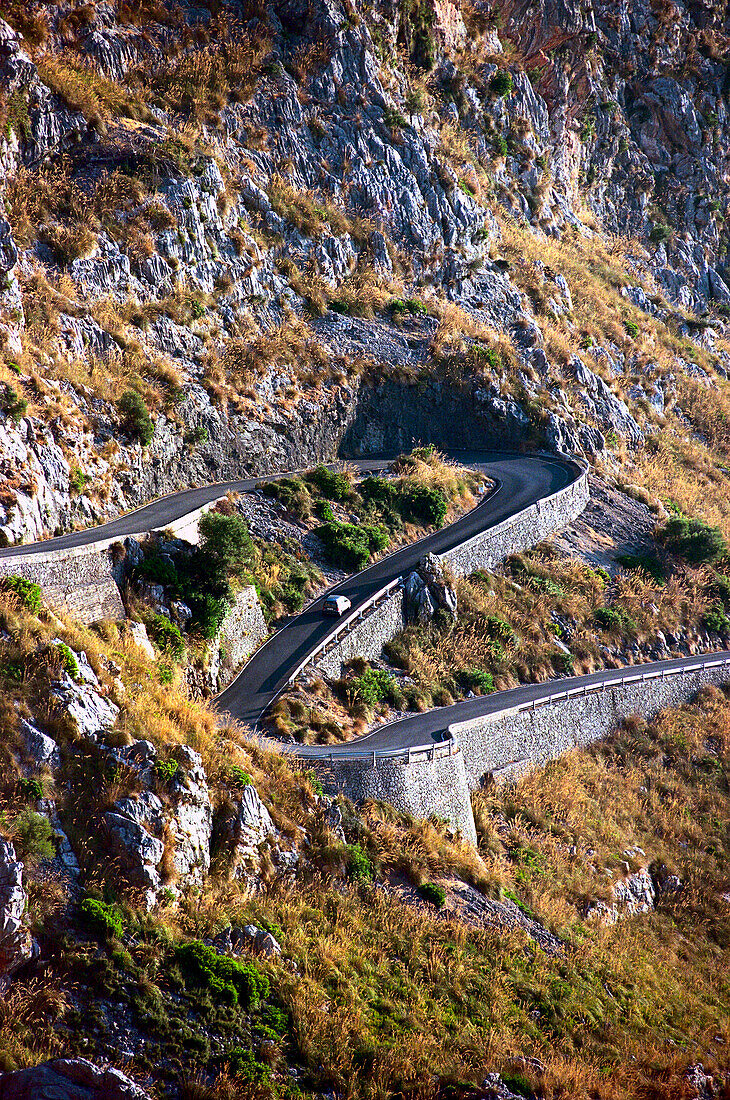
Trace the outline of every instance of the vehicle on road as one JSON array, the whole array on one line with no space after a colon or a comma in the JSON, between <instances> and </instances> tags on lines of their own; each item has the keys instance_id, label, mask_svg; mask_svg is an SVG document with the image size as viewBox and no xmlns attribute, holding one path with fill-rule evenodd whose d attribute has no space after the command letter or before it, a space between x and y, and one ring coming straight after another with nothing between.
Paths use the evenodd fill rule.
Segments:
<instances>
[{"instance_id":1,"label":"vehicle on road","mask_svg":"<svg viewBox=\"0 0 730 1100\"><path fill-rule=\"evenodd\" d=\"M339 617L352 608L351 600L343 595L331 595L326 598L323 605L323 614L327 616Z\"/></svg>"}]
</instances>

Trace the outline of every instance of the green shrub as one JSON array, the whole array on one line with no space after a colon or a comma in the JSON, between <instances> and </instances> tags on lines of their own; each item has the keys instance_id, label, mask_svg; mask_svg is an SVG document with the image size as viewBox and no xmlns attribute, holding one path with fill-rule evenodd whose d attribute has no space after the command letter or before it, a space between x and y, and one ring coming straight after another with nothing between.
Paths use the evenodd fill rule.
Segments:
<instances>
[{"instance_id":1,"label":"green shrub","mask_svg":"<svg viewBox=\"0 0 730 1100\"><path fill-rule=\"evenodd\" d=\"M698 564L715 560L723 555L728 550L721 531L717 528L709 525L700 519L693 519L683 516L671 516L659 531L657 537L669 551L694 564Z\"/></svg>"},{"instance_id":2,"label":"green shrub","mask_svg":"<svg viewBox=\"0 0 730 1100\"><path fill-rule=\"evenodd\" d=\"M366 503L371 502L383 505L391 505L396 497L397 493L396 487L392 481L382 477L370 475L361 482L359 489L361 495Z\"/></svg>"},{"instance_id":3,"label":"green shrub","mask_svg":"<svg viewBox=\"0 0 730 1100\"><path fill-rule=\"evenodd\" d=\"M486 632L488 637L493 640L498 642L506 648L511 648L515 646L517 642L517 638L510 624L496 616L487 616L486 621Z\"/></svg>"},{"instance_id":4,"label":"green shrub","mask_svg":"<svg viewBox=\"0 0 730 1100\"><path fill-rule=\"evenodd\" d=\"M445 905L446 895L444 888L431 882L427 882L417 887L419 896L424 900L433 904L437 909L441 909Z\"/></svg>"},{"instance_id":5,"label":"green shrub","mask_svg":"<svg viewBox=\"0 0 730 1100\"><path fill-rule=\"evenodd\" d=\"M179 628L162 615L155 615L147 624L148 632L152 640L159 650L166 652L173 661L180 662L185 656L185 643Z\"/></svg>"},{"instance_id":6,"label":"green shrub","mask_svg":"<svg viewBox=\"0 0 730 1100\"><path fill-rule=\"evenodd\" d=\"M492 144L495 154L500 157L506 157L508 153L509 149L507 141L503 135L496 135L492 140Z\"/></svg>"},{"instance_id":7,"label":"green shrub","mask_svg":"<svg viewBox=\"0 0 730 1100\"><path fill-rule=\"evenodd\" d=\"M703 622L707 629L719 634L726 634L730 633L730 620L721 605L718 605L706 611L703 617Z\"/></svg>"},{"instance_id":8,"label":"green shrub","mask_svg":"<svg viewBox=\"0 0 730 1100\"><path fill-rule=\"evenodd\" d=\"M240 1047L235 1047L228 1052L227 1059L230 1073L235 1076L239 1085L255 1088L269 1085L271 1077L271 1069L265 1064L257 1060L251 1050Z\"/></svg>"},{"instance_id":9,"label":"green shrub","mask_svg":"<svg viewBox=\"0 0 730 1100\"><path fill-rule=\"evenodd\" d=\"M177 588L179 581L178 573L174 563L158 553L154 553L145 558L137 568L136 575L153 584L158 584L168 588Z\"/></svg>"},{"instance_id":10,"label":"green shrub","mask_svg":"<svg viewBox=\"0 0 730 1100\"><path fill-rule=\"evenodd\" d=\"M81 494L88 484L91 482L92 478L90 474L84 471L79 466L74 466L71 470L69 478L69 489L72 494Z\"/></svg>"},{"instance_id":11,"label":"green shrub","mask_svg":"<svg viewBox=\"0 0 730 1100\"><path fill-rule=\"evenodd\" d=\"M631 320L627 320L624 322L624 326L627 333L634 340L639 334L639 327L637 323Z\"/></svg>"},{"instance_id":12,"label":"green shrub","mask_svg":"<svg viewBox=\"0 0 730 1100\"><path fill-rule=\"evenodd\" d=\"M119 398L118 409L121 415L124 428L128 434L146 446L151 442L154 434L154 425L144 400L140 393L135 390L128 390Z\"/></svg>"},{"instance_id":13,"label":"green shrub","mask_svg":"<svg viewBox=\"0 0 730 1100\"><path fill-rule=\"evenodd\" d=\"M493 94L499 97L504 97L512 94L514 87L513 79L510 73L505 70L500 70L492 76L490 83L490 88Z\"/></svg>"},{"instance_id":14,"label":"green shrub","mask_svg":"<svg viewBox=\"0 0 730 1100\"><path fill-rule=\"evenodd\" d=\"M325 465L321 464L307 474L307 480L317 488L323 496L329 500L344 502L351 498L353 494L352 486L346 474L328 469Z\"/></svg>"},{"instance_id":15,"label":"green shrub","mask_svg":"<svg viewBox=\"0 0 730 1100\"><path fill-rule=\"evenodd\" d=\"M192 615L192 624L206 640L210 640L216 637L224 621L230 602L229 600L218 598L209 593L203 593L188 596L188 602Z\"/></svg>"},{"instance_id":16,"label":"green shrub","mask_svg":"<svg viewBox=\"0 0 730 1100\"><path fill-rule=\"evenodd\" d=\"M24 797L36 801L42 798L44 794L43 785L40 779L23 777L18 782L19 793Z\"/></svg>"},{"instance_id":17,"label":"green shrub","mask_svg":"<svg viewBox=\"0 0 730 1100\"><path fill-rule=\"evenodd\" d=\"M441 527L448 511L448 501L441 490L423 485L415 485L403 493L403 508L409 513L411 518L437 528Z\"/></svg>"},{"instance_id":18,"label":"green shrub","mask_svg":"<svg viewBox=\"0 0 730 1100\"><path fill-rule=\"evenodd\" d=\"M405 129L409 125L403 115L394 108L388 105L383 110L383 120L385 125L389 128L395 130Z\"/></svg>"},{"instance_id":19,"label":"green shrub","mask_svg":"<svg viewBox=\"0 0 730 1100\"><path fill-rule=\"evenodd\" d=\"M4 592L13 593L18 597L25 608L33 614L39 614L43 608L42 590L38 584L16 575L11 575L0 579L0 589Z\"/></svg>"},{"instance_id":20,"label":"green shrub","mask_svg":"<svg viewBox=\"0 0 730 1100\"><path fill-rule=\"evenodd\" d=\"M44 859L52 859L56 853L53 838L53 831L48 818L29 809L23 809L15 819L12 826L14 843L18 857L31 866Z\"/></svg>"},{"instance_id":21,"label":"green shrub","mask_svg":"<svg viewBox=\"0 0 730 1100\"><path fill-rule=\"evenodd\" d=\"M109 938L115 937L120 939L123 934L124 930L123 916L117 906L108 904L94 898L86 897L81 901L80 910L83 921L95 932Z\"/></svg>"},{"instance_id":22,"label":"green shrub","mask_svg":"<svg viewBox=\"0 0 730 1100\"><path fill-rule=\"evenodd\" d=\"M402 694L395 678L389 673L382 669L368 668L362 675L352 682L352 692L353 698L367 706L372 706L386 701L395 706L402 704Z\"/></svg>"},{"instance_id":23,"label":"green shrub","mask_svg":"<svg viewBox=\"0 0 730 1100\"><path fill-rule=\"evenodd\" d=\"M227 516L218 512L210 511L199 520L198 528L201 539L201 550L212 558L223 569L234 569L247 564L252 560L254 549L247 525L243 519L238 516Z\"/></svg>"},{"instance_id":24,"label":"green shrub","mask_svg":"<svg viewBox=\"0 0 730 1100\"><path fill-rule=\"evenodd\" d=\"M363 527L352 524L335 521L321 525L315 529L315 533L322 541L328 555L335 564L352 571L358 571L364 568L368 564L371 554L370 545L367 533Z\"/></svg>"},{"instance_id":25,"label":"green shrub","mask_svg":"<svg viewBox=\"0 0 730 1100\"><path fill-rule=\"evenodd\" d=\"M393 314L400 315L407 313L418 315L426 315L429 311L419 300L412 298L407 299L394 299L389 303L389 308Z\"/></svg>"},{"instance_id":26,"label":"green shrub","mask_svg":"<svg viewBox=\"0 0 730 1100\"><path fill-rule=\"evenodd\" d=\"M27 400L21 396L10 386L4 382L0 388L0 409L7 415L17 422L25 416L27 409Z\"/></svg>"},{"instance_id":27,"label":"green shrub","mask_svg":"<svg viewBox=\"0 0 730 1100\"><path fill-rule=\"evenodd\" d=\"M175 956L183 974L186 979L204 987L225 1002L234 1005L239 1004L245 1008L254 1008L270 994L269 980L252 964L220 955L213 948L198 941L191 941L178 947Z\"/></svg>"},{"instance_id":28,"label":"green shrub","mask_svg":"<svg viewBox=\"0 0 730 1100\"><path fill-rule=\"evenodd\" d=\"M165 784L172 782L178 774L180 770L179 762L174 759L170 758L168 759L158 759L155 765L156 772L160 780Z\"/></svg>"},{"instance_id":29,"label":"green shrub","mask_svg":"<svg viewBox=\"0 0 730 1100\"><path fill-rule=\"evenodd\" d=\"M252 784L251 777L240 765L232 764L228 766L226 774L229 783L238 787L244 787Z\"/></svg>"},{"instance_id":30,"label":"green shrub","mask_svg":"<svg viewBox=\"0 0 730 1100\"><path fill-rule=\"evenodd\" d=\"M726 610L730 609L730 577L718 573L714 573L711 584L710 589L721 601L723 606Z\"/></svg>"},{"instance_id":31,"label":"green shrub","mask_svg":"<svg viewBox=\"0 0 730 1100\"><path fill-rule=\"evenodd\" d=\"M620 555L617 559L618 563L623 567L629 570L640 570L646 574L658 584L664 584L666 580L664 568L662 564L654 554L648 552L636 555Z\"/></svg>"},{"instance_id":32,"label":"green shrub","mask_svg":"<svg viewBox=\"0 0 730 1100\"><path fill-rule=\"evenodd\" d=\"M304 773L313 791L316 795L321 796L324 794L324 789L322 783L314 770L309 769Z\"/></svg>"},{"instance_id":33,"label":"green shrub","mask_svg":"<svg viewBox=\"0 0 730 1100\"><path fill-rule=\"evenodd\" d=\"M617 632L632 632L636 631L637 625L634 619L623 610L615 607L604 606L595 610L594 614L594 618L597 624L605 629Z\"/></svg>"},{"instance_id":34,"label":"green shrub","mask_svg":"<svg viewBox=\"0 0 730 1100\"><path fill-rule=\"evenodd\" d=\"M349 878L354 882L362 883L371 882L373 878L374 870L372 862L367 854L358 843L347 846L347 870Z\"/></svg>"},{"instance_id":35,"label":"green shrub","mask_svg":"<svg viewBox=\"0 0 730 1100\"><path fill-rule=\"evenodd\" d=\"M651 242L658 244L663 244L668 242L673 235L671 227L665 223L655 223L652 227L649 235Z\"/></svg>"},{"instance_id":36,"label":"green shrub","mask_svg":"<svg viewBox=\"0 0 730 1100\"><path fill-rule=\"evenodd\" d=\"M62 669L75 681L79 680L80 672L79 665L75 654L64 642L56 642L54 648L59 656Z\"/></svg>"},{"instance_id":37,"label":"green shrub","mask_svg":"<svg viewBox=\"0 0 730 1100\"><path fill-rule=\"evenodd\" d=\"M458 679L466 691L470 690L482 695L491 693L494 689L493 677L491 673L474 667L468 667L461 670L458 675Z\"/></svg>"},{"instance_id":38,"label":"green shrub","mask_svg":"<svg viewBox=\"0 0 730 1100\"><path fill-rule=\"evenodd\" d=\"M365 524L361 527L365 533L370 551L374 553L381 551L387 548L390 540L387 532L383 526L378 524Z\"/></svg>"},{"instance_id":39,"label":"green shrub","mask_svg":"<svg viewBox=\"0 0 730 1100\"><path fill-rule=\"evenodd\" d=\"M328 523L332 522L336 522L336 518L330 503L326 500L317 500L314 505L314 512L317 517L324 522Z\"/></svg>"},{"instance_id":40,"label":"green shrub","mask_svg":"<svg viewBox=\"0 0 730 1100\"><path fill-rule=\"evenodd\" d=\"M289 510L297 513L306 518L311 513L311 496L308 488L300 478L281 478L275 481L265 483L261 486L261 490L264 494L277 500Z\"/></svg>"}]
</instances>

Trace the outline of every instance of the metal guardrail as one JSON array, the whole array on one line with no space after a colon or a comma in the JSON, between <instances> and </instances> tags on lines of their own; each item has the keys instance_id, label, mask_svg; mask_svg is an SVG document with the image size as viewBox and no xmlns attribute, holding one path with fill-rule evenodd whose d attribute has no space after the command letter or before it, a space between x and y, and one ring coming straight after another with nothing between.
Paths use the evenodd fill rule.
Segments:
<instances>
[{"instance_id":1,"label":"metal guardrail","mask_svg":"<svg viewBox=\"0 0 730 1100\"><path fill-rule=\"evenodd\" d=\"M409 764L417 762L432 761L454 755L460 751L458 739L455 735L451 734L443 742L420 745L401 749L385 749L368 752L361 750L333 752L326 754L318 754L314 758L302 756L302 760L315 759L319 762L339 763L337 762L369 761L375 767L379 760L397 761L401 760Z\"/></svg>"},{"instance_id":2,"label":"metal guardrail","mask_svg":"<svg viewBox=\"0 0 730 1100\"><path fill-rule=\"evenodd\" d=\"M403 578L399 576L380 589L348 616L337 624L318 646L303 658L288 678L287 684L292 684L301 674L308 665L314 662L317 658L326 654L327 650L338 643L343 637L347 636L356 625L365 620L378 604L388 597L396 588L402 584Z\"/></svg>"}]
</instances>

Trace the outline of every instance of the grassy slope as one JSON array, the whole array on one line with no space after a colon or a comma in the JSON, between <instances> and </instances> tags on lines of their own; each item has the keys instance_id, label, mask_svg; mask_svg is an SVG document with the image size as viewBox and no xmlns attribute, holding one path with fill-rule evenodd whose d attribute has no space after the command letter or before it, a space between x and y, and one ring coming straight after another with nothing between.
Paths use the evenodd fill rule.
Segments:
<instances>
[{"instance_id":1,"label":"grassy slope","mask_svg":"<svg viewBox=\"0 0 730 1100\"><path fill-rule=\"evenodd\" d=\"M104 1006L146 1037L148 1046L131 1063L142 1076L160 1066L168 1082L195 1075L220 1076L217 1097L236 1095L230 1049L253 1042L260 1064L271 1063L271 1079L258 1067L260 1096L287 1095L286 1063L298 1065L304 1094L329 1083L352 1097L441 1095L446 1082L479 1082L489 1068L526 1075L549 1096L614 1098L681 1095L680 1076L689 1062L723 1063L730 1008L728 873L727 791L730 762L730 705L720 691L707 691L701 704L669 713L648 727L637 721L603 745L569 755L510 787L474 796L482 864L439 825L414 822L384 807L343 808L348 841L359 844L367 859L357 862L327 828L310 779L281 759L238 746L230 731L217 732L203 709L166 689L138 685L124 721L164 746L187 740L203 751L217 807L236 797L228 766L233 758L252 776L283 833L309 837L296 882L284 885L264 859L262 892L252 897L228 876L225 846L216 853L213 872L202 893L150 918L138 912L115 867L88 837L80 849L86 886L119 901L125 928L123 939L101 940L67 910L63 887L27 852L31 918L49 964L42 977L18 978L2 1009L0 1044L4 1065L20 1064L69 1049L113 1057L116 1041L106 1030ZM235 1010L183 981L173 955L178 942L251 920L271 923L285 948L283 960L257 964L272 982L269 1003L286 1014L272 1038L268 1010ZM368 883L368 861L375 878L387 883L393 873L415 883L463 878L495 897L504 889L564 940L563 954L549 958L523 933L443 917L431 906L408 906L390 889ZM683 891L664 896L656 912L606 928L579 915L586 900L609 895L607 869L620 878L625 849L635 845L682 877ZM4 831L19 840L18 815L34 801L19 791L10 696L26 701L34 713L49 658L38 649L34 675L12 688L6 684L2 791ZM123 793L119 780L85 786L83 770L71 769L71 733L56 729L67 762L56 792L77 839L97 811ZM122 645L70 629L63 634L71 645L84 645L100 671L109 653L131 670ZM28 648L50 630L5 603L2 617ZM522 1054L541 1060L545 1074L514 1066L512 1057ZM353 867L365 865L365 877L353 882ZM65 792L63 780L75 778L82 784Z\"/></svg>"}]
</instances>

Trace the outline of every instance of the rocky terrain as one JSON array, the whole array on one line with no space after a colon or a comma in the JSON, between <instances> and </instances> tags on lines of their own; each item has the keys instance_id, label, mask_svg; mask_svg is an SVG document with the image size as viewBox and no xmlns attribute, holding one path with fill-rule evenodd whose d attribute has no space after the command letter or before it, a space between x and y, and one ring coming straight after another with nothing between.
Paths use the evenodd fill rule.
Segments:
<instances>
[{"instance_id":1,"label":"rocky terrain","mask_svg":"<svg viewBox=\"0 0 730 1100\"><path fill-rule=\"evenodd\" d=\"M334 741L385 717L525 681L727 646L730 635L730 276L726 216L730 147L729 14L717 0L378 0L367 7L354 0L0 0L0 539L6 546L93 524L175 489L264 473L275 483L221 503L200 525L198 546L163 531L120 548L126 618L85 625L45 604L38 587L15 576L0 582L0 1100L399 1098L403 1100L719 1098L730 1094L728 700L717 690L648 724L633 719L596 748L574 752L508 786L475 792L476 849L440 820L421 821L379 802L360 805L326 795L320 778L219 721L207 703L266 635L330 582L473 504L484 486L440 462L432 447L576 452L591 463L592 504L554 541L459 583L428 557L406 578L409 626L378 662L354 661L340 679L296 693L273 718L279 734ZM387 492L316 464L339 457L402 453Z\"/></svg>"}]
</instances>

